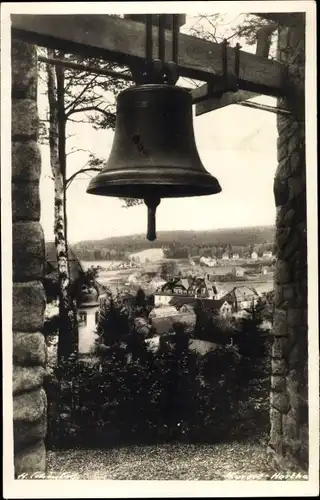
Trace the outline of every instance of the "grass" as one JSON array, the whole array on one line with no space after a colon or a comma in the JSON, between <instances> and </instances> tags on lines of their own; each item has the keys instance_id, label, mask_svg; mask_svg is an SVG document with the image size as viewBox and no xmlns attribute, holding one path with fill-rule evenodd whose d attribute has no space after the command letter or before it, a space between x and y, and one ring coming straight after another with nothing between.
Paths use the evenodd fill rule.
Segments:
<instances>
[{"instance_id":1,"label":"grass","mask_svg":"<svg viewBox=\"0 0 320 500\"><path fill-rule=\"evenodd\" d=\"M256 479L265 479L272 476L274 472L268 465L266 455L266 447L262 444L248 441L244 442L220 443L213 445L172 444L145 446L133 446L100 450L77 449L62 451L48 451L47 456L47 474L56 475L64 473L69 475L75 474L77 479L111 480L222 480L239 479L238 475L244 475L251 480L250 474L254 474Z\"/></svg>"}]
</instances>

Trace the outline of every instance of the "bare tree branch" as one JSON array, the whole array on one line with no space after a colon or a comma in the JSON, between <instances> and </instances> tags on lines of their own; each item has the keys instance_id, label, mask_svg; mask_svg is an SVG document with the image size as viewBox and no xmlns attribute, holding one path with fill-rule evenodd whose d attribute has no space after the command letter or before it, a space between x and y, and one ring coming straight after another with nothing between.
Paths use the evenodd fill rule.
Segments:
<instances>
[{"instance_id":1,"label":"bare tree branch","mask_svg":"<svg viewBox=\"0 0 320 500\"><path fill-rule=\"evenodd\" d=\"M71 108L75 108L75 107L81 98L88 89L93 83L97 79L97 75L95 75L84 87L78 95L72 102L67 105L65 109L66 111Z\"/></svg>"},{"instance_id":2,"label":"bare tree branch","mask_svg":"<svg viewBox=\"0 0 320 500\"><path fill-rule=\"evenodd\" d=\"M97 106L86 106L84 107L75 109L68 112L66 116L68 118L72 115L76 113L84 112L93 111L99 112L104 114L108 117L113 117L113 113L109 112L104 109L100 108Z\"/></svg>"},{"instance_id":3,"label":"bare tree branch","mask_svg":"<svg viewBox=\"0 0 320 500\"><path fill-rule=\"evenodd\" d=\"M73 148L72 150L67 153L66 152L66 156L70 156L72 154L79 152L86 152L90 153L90 150L85 149L81 148Z\"/></svg>"},{"instance_id":4,"label":"bare tree branch","mask_svg":"<svg viewBox=\"0 0 320 500\"><path fill-rule=\"evenodd\" d=\"M72 182L79 174L83 173L96 171L100 172L101 170L100 168L94 167L86 167L88 168L83 168L79 170L70 176L66 181L66 189L69 187Z\"/></svg>"}]
</instances>

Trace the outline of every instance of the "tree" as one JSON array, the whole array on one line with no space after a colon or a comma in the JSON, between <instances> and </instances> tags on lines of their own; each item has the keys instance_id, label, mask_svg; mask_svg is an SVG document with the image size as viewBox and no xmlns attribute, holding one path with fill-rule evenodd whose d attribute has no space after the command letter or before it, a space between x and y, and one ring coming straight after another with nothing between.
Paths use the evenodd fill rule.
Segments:
<instances>
[{"instance_id":1,"label":"tree","mask_svg":"<svg viewBox=\"0 0 320 500\"><path fill-rule=\"evenodd\" d=\"M270 28L267 32L267 42L265 54L260 54L266 56L272 44L275 40L275 36L274 29L276 26L274 22L254 14L249 13L237 15L234 19L226 19L227 15L217 14L199 14L194 17L194 22L189 34L217 43L221 43L226 38L228 42L242 40L249 45L255 45L259 31L263 28Z\"/></svg>"},{"instance_id":2,"label":"tree","mask_svg":"<svg viewBox=\"0 0 320 500\"><path fill-rule=\"evenodd\" d=\"M110 90L115 95L124 86L123 81L98 77L87 72L77 72L72 69L65 69L64 64L51 65L52 60L66 61L83 60L77 56L66 55L59 51L47 49L46 78L46 89L48 98L49 118L41 122L41 139L44 144L48 138L50 153L50 162L55 187L54 210L54 233L57 252L59 291L59 309L60 319L58 359L67 358L73 351L77 351L78 334L77 329L77 313L75 297L71 294L71 288L68 263L67 232L67 190L73 180L80 174L101 170L95 165L94 156L90 153L88 162L68 178L67 173L67 156L81 150L81 147L67 153L66 143L67 139L67 122L75 122L74 115L78 114L84 118L80 122L92 123L95 128L107 128L115 126L115 115L114 104L105 99L105 93ZM106 66L105 62L86 59L86 63ZM40 64L40 75L43 70L42 62Z\"/></svg>"},{"instance_id":3,"label":"tree","mask_svg":"<svg viewBox=\"0 0 320 500\"><path fill-rule=\"evenodd\" d=\"M104 307L101 312L99 322L97 328L97 333L99 337L99 342L107 346L120 346L121 342L125 341L133 328L133 319L128 309L125 308L119 297L115 297L110 293Z\"/></svg>"},{"instance_id":4,"label":"tree","mask_svg":"<svg viewBox=\"0 0 320 500\"><path fill-rule=\"evenodd\" d=\"M181 272L179 268L178 264L175 260L171 260L166 262L162 262L160 269L160 275L162 279L167 280L168 280L175 277L181 276Z\"/></svg>"},{"instance_id":5,"label":"tree","mask_svg":"<svg viewBox=\"0 0 320 500\"><path fill-rule=\"evenodd\" d=\"M78 335L77 326L77 314L75 301L71 295L70 290L70 281L66 238L65 187L65 166L64 119L61 115L61 111L63 103L63 93L61 90L63 83L63 75L59 69L55 73L54 68L48 65L47 68L47 84L49 108L49 134L50 156L51 168L55 186L54 209L54 228L55 244L57 252L59 295L59 316L60 322L59 329L58 360L62 360L69 357L72 352L77 350ZM52 54L48 49L48 55Z\"/></svg>"}]
</instances>

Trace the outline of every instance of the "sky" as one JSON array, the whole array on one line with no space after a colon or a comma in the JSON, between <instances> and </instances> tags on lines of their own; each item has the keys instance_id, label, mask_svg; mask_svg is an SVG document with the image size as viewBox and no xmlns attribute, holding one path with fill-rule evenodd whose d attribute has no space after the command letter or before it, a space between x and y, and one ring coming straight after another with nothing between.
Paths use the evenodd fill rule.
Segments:
<instances>
[{"instance_id":1,"label":"sky","mask_svg":"<svg viewBox=\"0 0 320 500\"><path fill-rule=\"evenodd\" d=\"M200 157L206 169L219 180L223 192L216 195L178 199L163 199L157 210L157 230L201 230L275 224L275 210L273 194L273 180L277 164L277 145L276 114L237 105L232 105L194 118L194 128L196 143ZM122 201L115 198L90 195L85 192L91 178L84 175L75 180L67 190L68 238L71 243L88 239L102 239L106 237L146 232L147 218L147 208L143 205L131 208L124 208ZM68 124L67 133L73 135L68 141L68 148L79 148L92 151L98 156L107 159L112 145L113 131L95 131L90 124ZM40 186L41 206L41 220L46 240L53 240L53 202L54 188L51 176L48 147L42 145L42 174ZM86 162L88 155L84 150L68 156L68 176L83 166ZM39 109L41 115L46 111L46 96L39 95ZM263 96L253 100L275 106L275 99ZM185 32L194 24L194 19L187 16L187 23L183 30ZM255 46L242 46L242 50L254 52Z\"/></svg>"}]
</instances>

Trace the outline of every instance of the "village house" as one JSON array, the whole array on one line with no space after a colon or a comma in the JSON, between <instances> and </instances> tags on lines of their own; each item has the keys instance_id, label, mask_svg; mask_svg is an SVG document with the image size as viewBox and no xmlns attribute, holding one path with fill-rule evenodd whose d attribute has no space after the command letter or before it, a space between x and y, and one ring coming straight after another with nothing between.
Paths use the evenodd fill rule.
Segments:
<instances>
[{"instance_id":1,"label":"village house","mask_svg":"<svg viewBox=\"0 0 320 500\"><path fill-rule=\"evenodd\" d=\"M81 292L81 300L78 309L78 316L79 354L89 354L97 337L96 330L99 319L99 308L100 310L99 291L94 287L87 286L83 285Z\"/></svg>"},{"instance_id":2,"label":"village house","mask_svg":"<svg viewBox=\"0 0 320 500\"><path fill-rule=\"evenodd\" d=\"M198 307L197 306L200 301L203 310L210 314L218 312L219 315L224 317L231 316L233 312L233 307L232 300L226 295L220 299L216 300L208 299L197 299L193 297L173 297L170 302L170 305L175 307L180 311L182 308L187 309Z\"/></svg>"},{"instance_id":3,"label":"village house","mask_svg":"<svg viewBox=\"0 0 320 500\"><path fill-rule=\"evenodd\" d=\"M158 290L154 291L154 302L155 306L162 305L168 305L172 297L181 297L179 296L214 300L218 300L225 295L225 291L218 286L217 283L210 281L204 277L191 277L187 278L177 278L169 281Z\"/></svg>"},{"instance_id":4,"label":"village house","mask_svg":"<svg viewBox=\"0 0 320 500\"><path fill-rule=\"evenodd\" d=\"M170 280L166 283L158 290L154 294L154 302L155 306L162 305L168 305L172 296L176 295L180 296L181 295L188 295L188 291L190 287L190 281L186 278L175 278Z\"/></svg>"},{"instance_id":5,"label":"village house","mask_svg":"<svg viewBox=\"0 0 320 500\"><path fill-rule=\"evenodd\" d=\"M224 294L224 292L216 283L211 281L206 278L196 277L193 282L190 286L189 291L189 295L197 298L220 299Z\"/></svg>"},{"instance_id":6,"label":"village house","mask_svg":"<svg viewBox=\"0 0 320 500\"><path fill-rule=\"evenodd\" d=\"M162 287L166 284L166 281L164 280L159 276L155 276L144 286L144 290L147 295L149 295L153 294L158 291L160 291Z\"/></svg>"},{"instance_id":7,"label":"village house","mask_svg":"<svg viewBox=\"0 0 320 500\"><path fill-rule=\"evenodd\" d=\"M232 307L232 303L227 300L223 298L218 300L214 300L212 305L212 309L218 311L219 315L222 317L229 317L231 316L233 311Z\"/></svg>"},{"instance_id":8,"label":"village house","mask_svg":"<svg viewBox=\"0 0 320 500\"><path fill-rule=\"evenodd\" d=\"M228 253L224 253L222 256L222 260L224 261L228 261L229 259L229 254Z\"/></svg>"},{"instance_id":9,"label":"village house","mask_svg":"<svg viewBox=\"0 0 320 500\"><path fill-rule=\"evenodd\" d=\"M239 260L240 257L238 253L234 253L232 256L232 259L235 260Z\"/></svg>"},{"instance_id":10,"label":"village house","mask_svg":"<svg viewBox=\"0 0 320 500\"><path fill-rule=\"evenodd\" d=\"M270 261L273 257L272 252L270 251L265 251L267 252L263 252L263 258L266 259L270 259Z\"/></svg>"},{"instance_id":11,"label":"village house","mask_svg":"<svg viewBox=\"0 0 320 500\"><path fill-rule=\"evenodd\" d=\"M244 268L240 267L234 267L232 270L232 274L237 277L244 277L244 276L246 272L246 270Z\"/></svg>"},{"instance_id":12,"label":"village house","mask_svg":"<svg viewBox=\"0 0 320 500\"><path fill-rule=\"evenodd\" d=\"M258 259L258 255L257 252L253 251L251 254L251 258L252 260L256 260Z\"/></svg>"},{"instance_id":13,"label":"village house","mask_svg":"<svg viewBox=\"0 0 320 500\"><path fill-rule=\"evenodd\" d=\"M202 256L199 262L201 266L213 267L217 265L217 260L214 258Z\"/></svg>"},{"instance_id":14,"label":"village house","mask_svg":"<svg viewBox=\"0 0 320 500\"><path fill-rule=\"evenodd\" d=\"M235 287L223 298L232 304L232 308L235 313L241 310L255 306L259 298L259 294L257 292L253 287L243 286Z\"/></svg>"},{"instance_id":15,"label":"village house","mask_svg":"<svg viewBox=\"0 0 320 500\"><path fill-rule=\"evenodd\" d=\"M172 332L175 323L182 323L187 326L192 327L195 325L196 317L194 312L192 308L186 307L180 310L172 305L161 305L163 306L154 307L149 314L149 319L153 328L154 328L157 334L160 335L166 333Z\"/></svg>"}]
</instances>

